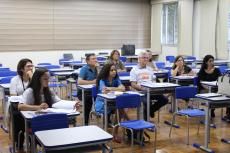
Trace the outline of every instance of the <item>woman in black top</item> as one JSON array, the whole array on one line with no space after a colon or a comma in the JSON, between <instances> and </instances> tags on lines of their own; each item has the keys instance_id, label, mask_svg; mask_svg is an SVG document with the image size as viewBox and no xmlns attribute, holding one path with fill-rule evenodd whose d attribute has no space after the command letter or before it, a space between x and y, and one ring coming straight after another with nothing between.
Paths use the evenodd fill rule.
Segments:
<instances>
[{"instance_id":1,"label":"woman in black top","mask_svg":"<svg viewBox=\"0 0 230 153\"><path fill-rule=\"evenodd\" d=\"M179 56L176 57L174 63L172 67L171 73L174 78L174 76L189 75L194 75L194 73L191 68L186 65L183 57L179 55Z\"/></svg>"},{"instance_id":2,"label":"woman in black top","mask_svg":"<svg viewBox=\"0 0 230 153\"><path fill-rule=\"evenodd\" d=\"M200 81L216 81L221 74L220 70L218 68L214 67L214 57L211 55L206 55L203 60L203 62L200 70L198 74L199 84L199 88L200 92L204 92L206 91L207 93L208 89L200 84ZM211 112L211 117L215 117L214 109L212 109Z\"/></svg>"}]
</instances>

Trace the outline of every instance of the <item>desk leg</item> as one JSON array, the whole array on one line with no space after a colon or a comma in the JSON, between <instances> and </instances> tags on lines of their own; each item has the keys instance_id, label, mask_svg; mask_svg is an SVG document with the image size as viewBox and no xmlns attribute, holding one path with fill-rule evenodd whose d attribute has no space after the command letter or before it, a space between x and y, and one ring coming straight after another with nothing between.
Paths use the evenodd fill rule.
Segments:
<instances>
[{"instance_id":1,"label":"desk leg","mask_svg":"<svg viewBox=\"0 0 230 153\"><path fill-rule=\"evenodd\" d=\"M83 122L83 126L85 126L85 99L84 95L85 97L84 90L83 88L82 90L82 110L83 118L82 116Z\"/></svg>"},{"instance_id":2,"label":"desk leg","mask_svg":"<svg viewBox=\"0 0 230 153\"><path fill-rule=\"evenodd\" d=\"M175 97L175 91L172 92L172 98L173 96L172 101L172 114L174 114L177 110L177 103ZM172 122L170 121L165 120L164 123L171 126ZM174 122L172 126L176 128L180 128L181 127Z\"/></svg>"},{"instance_id":3,"label":"desk leg","mask_svg":"<svg viewBox=\"0 0 230 153\"><path fill-rule=\"evenodd\" d=\"M150 121L150 90L151 89L147 88L147 121Z\"/></svg>"},{"instance_id":4,"label":"desk leg","mask_svg":"<svg viewBox=\"0 0 230 153\"><path fill-rule=\"evenodd\" d=\"M30 149L29 144L29 137L28 128L28 124L27 119L24 118L25 122L25 136L26 148L26 152L29 152Z\"/></svg>"},{"instance_id":5,"label":"desk leg","mask_svg":"<svg viewBox=\"0 0 230 153\"><path fill-rule=\"evenodd\" d=\"M208 143L210 142L209 138L210 140L210 128L209 123L210 125L210 120L209 111L210 113L209 104L205 109L205 115L206 113L205 118L205 135L204 146L199 145L201 144L194 143L193 146L200 149L210 153L214 153L214 151L208 148Z\"/></svg>"},{"instance_id":6,"label":"desk leg","mask_svg":"<svg viewBox=\"0 0 230 153\"><path fill-rule=\"evenodd\" d=\"M107 131L108 126L108 122L107 115L108 117L107 108L107 101L105 98L104 105L104 130Z\"/></svg>"}]
</instances>

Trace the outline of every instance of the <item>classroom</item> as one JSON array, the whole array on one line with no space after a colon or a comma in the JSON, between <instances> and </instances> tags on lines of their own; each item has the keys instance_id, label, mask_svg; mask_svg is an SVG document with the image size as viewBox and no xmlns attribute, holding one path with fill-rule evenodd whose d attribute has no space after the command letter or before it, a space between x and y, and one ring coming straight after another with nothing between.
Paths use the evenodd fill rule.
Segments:
<instances>
[{"instance_id":1,"label":"classroom","mask_svg":"<svg viewBox=\"0 0 230 153\"><path fill-rule=\"evenodd\" d=\"M199 153L205 152L214 153L230 153L230 147L230 81L230 0L0 0L0 135L0 153L41 153L46 152L50 153L101 152L115 152Z\"/></svg>"}]
</instances>

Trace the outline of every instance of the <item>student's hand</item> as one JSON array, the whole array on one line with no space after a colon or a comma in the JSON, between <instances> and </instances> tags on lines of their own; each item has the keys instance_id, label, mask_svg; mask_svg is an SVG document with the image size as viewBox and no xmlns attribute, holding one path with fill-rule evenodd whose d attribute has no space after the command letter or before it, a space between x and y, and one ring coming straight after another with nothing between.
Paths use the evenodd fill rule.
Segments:
<instances>
[{"instance_id":1,"label":"student's hand","mask_svg":"<svg viewBox=\"0 0 230 153\"><path fill-rule=\"evenodd\" d=\"M108 87L104 87L102 90L102 92L106 94L110 92L111 91Z\"/></svg>"},{"instance_id":2,"label":"student's hand","mask_svg":"<svg viewBox=\"0 0 230 153\"><path fill-rule=\"evenodd\" d=\"M29 78L32 78L33 74L33 72L31 71L27 71L26 73L28 77L29 75Z\"/></svg>"},{"instance_id":3,"label":"student's hand","mask_svg":"<svg viewBox=\"0 0 230 153\"><path fill-rule=\"evenodd\" d=\"M47 103L41 103L39 107L41 108L39 109L47 109L49 107Z\"/></svg>"},{"instance_id":4,"label":"student's hand","mask_svg":"<svg viewBox=\"0 0 230 153\"><path fill-rule=\"evenodd\" d=\"M80 102L81 101L77 100L74 106L74 107L77 111L80 107Z\"/></svg>"}]
</instances>

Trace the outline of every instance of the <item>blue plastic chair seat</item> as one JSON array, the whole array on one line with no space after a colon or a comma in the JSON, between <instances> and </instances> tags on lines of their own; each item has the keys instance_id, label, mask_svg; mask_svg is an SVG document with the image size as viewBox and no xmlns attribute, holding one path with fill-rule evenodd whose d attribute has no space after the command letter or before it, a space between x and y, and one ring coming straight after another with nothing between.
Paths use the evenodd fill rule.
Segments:
<instances>
[{"instance_id":1,"label":"blue plastic chair seat","mask_svg":"<svg viewBox=\"0 0 230 153\"><path fill-rule=\"evenodd\" d=\"M128 120L130 121L126 121L120 122L120 126L127 128L130 128L136 130L140 130L148 128L154 128L155 126L155 125L149 122L147 122L143 120Z\"/></svg>"},{"instance_id":2,"label":"blue plastic chair seat","mask_svg":"<svg viewBox=\"0 0 230 153\"><path fill-rule=\"evenodd\" d=\"M49 84L49 87L66 87L66 85L64 84Z\"/></svg>"},{"instance_id":3,"label":"blue plastic chair seat","mask_svg":"<svg viewBox=\"0 0 230 153\"><path fill-rule=\"evenodd\" d=\"M178 111L178 114L182 115L186 115L190 117L196 117L201 116L205 116L205 112L201 110L197 109L185 109Z\"/></svg>"}]
</instances>

